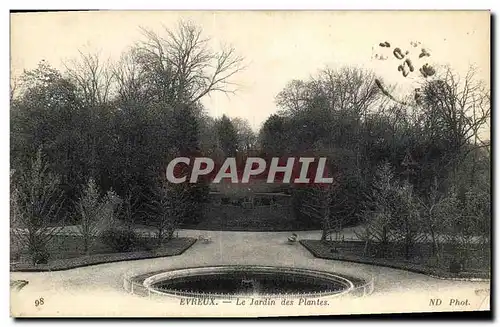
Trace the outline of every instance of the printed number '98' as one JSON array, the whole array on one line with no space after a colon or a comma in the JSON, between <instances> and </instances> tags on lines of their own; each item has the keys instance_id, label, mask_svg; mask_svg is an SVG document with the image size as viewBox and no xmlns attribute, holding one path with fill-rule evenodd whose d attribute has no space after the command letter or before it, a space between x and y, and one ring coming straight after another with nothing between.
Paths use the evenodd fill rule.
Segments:
<instances>
[{"instance_id":1,"label":"printed number '98'","mask_svg":"<svg viewBox=\"0 0 500 327\"><path fill-rule=\"evenodd\" d=\"M44 305L44 298L39 298L41 299L36 299L35 301L35 305L36 307Z\"/></svg>"}]
</instances>

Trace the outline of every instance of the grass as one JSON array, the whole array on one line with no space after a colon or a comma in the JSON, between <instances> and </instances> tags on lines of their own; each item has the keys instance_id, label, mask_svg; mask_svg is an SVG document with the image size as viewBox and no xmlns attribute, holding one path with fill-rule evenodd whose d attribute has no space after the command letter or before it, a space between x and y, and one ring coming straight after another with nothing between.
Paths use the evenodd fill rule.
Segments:
<instances>
[{"instance_id":1,"label":"grass","mask_svg":"<svg viewBox=\"0 0 500 327\"><path fill-rule=\"evenodd\" d=\"M83 242L81 237L75 236L55 236L49 248L50 257L48 264L43 264L33 265L29 259L29 255L22 252L17 262L11 262L11 271L51 271L64 270L86 266L120 261L146 259L151 258L180 255L195 243L197 239L191 238L174 238L155 249L147 250L141 247L137 247L128 252L117 252L97 240L87 255L81 251ZM152 243L156 240L148 240Z\"/></svg>"},{"instance_id":2,"label":"grass","mask_svg":"<svg viewBox=\"0 0 500 327\"><path fill-rule=\"evenodd\" d=\"M285 231L308 230L315 230L318 226L308 226L295 219L291 207L286 205L273 207L267 206L255 207L252 209L246 209L239 206L207 204L204 209L203 220L196 224L186 224L181 227L183 228L206 230L235 231Z\"/></svg>"},{"instance_id":3,"label":"grass","mask_svg":"<svg viewBox=\"0 0 500 327\"><path fill-rule=\"evenodd\" d=\"M478 244L473 247L472 251L481 252L482 255L475 255L468 263L465 270L458 273L453 273L449 271L448 265L452 257L458 257L458 250L450 244L445 247L443 258L439 264L436 261L431 254L431 246L427 243L420 243L415 246L412 251L413 255L408 261L403 255L402 247L398 244L390 244L388 248L392 250L390 254L383 258L374 256L374 252L364 255L364 242L355 241L337 242L331 241L323 242L319 240L301 240L300 243L316 257L324 259L347 261L376 265L405 270L437 277L465 279L490 279L490 257L489 248L487 249Z\"/></svg>"}]
</instances>

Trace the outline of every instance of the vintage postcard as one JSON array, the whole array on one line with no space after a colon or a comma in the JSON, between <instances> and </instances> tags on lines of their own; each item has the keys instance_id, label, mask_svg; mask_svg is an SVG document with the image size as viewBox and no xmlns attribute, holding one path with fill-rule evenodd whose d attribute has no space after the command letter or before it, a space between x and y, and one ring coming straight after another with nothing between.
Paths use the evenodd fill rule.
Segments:
<instances>
[{"instance_id":1,"label":"vintage postcard","mask_svg":"<svg viewBox=\"0 0 500 327\"><path fill-rule=\"evenodd\" d=\"M12 317L253 317L347 315L429 312L490 311L491 261L490 32L491 12L487 11L63 11L53 12L11 13L10 166L10 311Z\"/></svg>"}]
</instances>

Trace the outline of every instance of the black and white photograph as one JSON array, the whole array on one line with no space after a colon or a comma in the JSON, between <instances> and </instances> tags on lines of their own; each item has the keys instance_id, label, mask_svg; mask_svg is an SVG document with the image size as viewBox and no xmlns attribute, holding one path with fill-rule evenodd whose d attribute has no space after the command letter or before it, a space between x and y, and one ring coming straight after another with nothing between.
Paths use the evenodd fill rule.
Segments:
<instances>
[{"instance_id":1,"label":"black and white photograph","mask_svg":"<svg viewBox=\"0 0 500 327\"><path fill-rule=\"evenodd\" d=\"M491 40L492 13L488 10L366 11L314 10L148 10L10 12L10 33L9 190L10 316L15 318L32 317L177 317L297 317L490 311L492 257Z\"/></svg>"}]
</instances>

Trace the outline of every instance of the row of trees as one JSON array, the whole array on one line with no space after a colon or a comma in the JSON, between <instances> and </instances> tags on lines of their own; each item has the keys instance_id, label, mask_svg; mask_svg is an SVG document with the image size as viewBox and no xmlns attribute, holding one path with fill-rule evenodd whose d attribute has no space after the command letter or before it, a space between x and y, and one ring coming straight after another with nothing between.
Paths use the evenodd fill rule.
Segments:
<instances>
[{"instance_id":1,"label":"row of trees","mask_svg":"<svg viewBox=\"0 0 500 327\"><path fill-rule=\"evenodd\" d=\"M247 120L224 117L216 119L208 116L201 102L204 97L216 92L232 93L237 89L230 79L243 68L243 60L231 47L211 48L209 40L203 37L200 28L188 22L180 22L175 30L165 29L161 35L143 28L144 38L125 52L118 62L104 62L98 54L81 53L77 60L66 62L64 71L59 71L42 60L36 69L27 71L13 83L11 90L11 192L18 225L29 232L24 234L34 253L42 252L55 230L51 225L78 224L85 239L85 250L91 247L91 240L115 219L125 226L140 222L157 226L159 239L171 236L172 230L178 223L200 221L209 186L205 183L175 187L164 182L166 164L175 156L194 156L202 153L213 156L230 156L239 151L245 151L255 146L256 139Z\"/></svg>"},{"instance_id":2,"label":"row of trees","mask_svg":"<svg viewBox=\"0 0 500 327\"><path fill-rule=\"evenodd\" d=\"M371 195L363 205L362 218L365 223L364 228L358 233L358 237L365 241L365 254L375 251L374 255L384 257L394 255L394 249L390 244L395 242L402 244L402 255L408 260L416 253L414 248L417 243L429 243L431 247L430 253L436 259L436 263L440 264L447 251L446 246L454 245L454 250L459 255L455 258L462 267L467 267L473 255L478 255L472 249L483 250L489 246L491 230L490 192L487 185L477 185L462 189L453 184L446 192L439 192L437 179L425 197L415 193L414 186L406 180L400 181L396 178L393 170L390 164L386 163L379 166L375 176L374 187ZM480 255L486 254L481 251Z\"/></svg>"},{"instance_id":3,"label":"row of trees","mask_svg":"<svg viewBox=\"0 0 500 327\"><path fill-rule=\"evenodd\" d=\"M82 53L78 60L67 63L65 71L58 71L42 60L37 69L25 72L11 92L11 135L12 197L24 227L30 229L30 238L45 226L66 221L80 224L82 234L95 235L105 224L95 217L115 217L127 227L139 222L157 225L159 239L170 236L177 223L202 220L203 203L208 197L208 184L203 183L172 186L164 183L165 166L173 157L202 155L218 158L250 153L265 156L303 155L327 157L335 182L331 187L290 188L296 219L323 227L323 240L333 230L339 230L349 224L364 224L367 247L376 244L385 256L384 246L393 237L405 244L406 255L422 235L429 236L437 254L441 235L456 235L455 239L469 240L488 234L489 214L490 162L489 143L480 138L490 119L490 93L471 70L461 79L449 69L442 69L427 79L408 98L395 101L387 86L371 72L356 68L324 69L308 80L293 80L275 97L279 112L270 116L256 136L246 120L224 116L216 119L208 116L200 100L215 92L234 93L238 87L231 80L245 65L233 48L211 49L200 28L182 21L176 30L166 29L162 35L144 29L144 39L125 52L118 62L103 62L97 54ZM456 233L446 230L447 226L458 228Z\"/></svg>"},{"instance_id":4,"label":"row of trees","mask_svg":"<svg viewBox=\"0 0 500 327\"><path fill-rule=\"evenodd\" d=\"M412 245L427 238L433 245L433 253L438 256L439 243L452 241L461 244L461 249L466 249L475 240L488 241L490 216L490 153L489 140L483 140L482 135L489 129L490 105L489 90L477 79L472 68L463 79L445 67L432 79L423 80L415 92L418 96L410 95L403 101L394 101L393 96L387 96L387 88L380 89L381 81L370 72L352 68L324 69L317 76L306 81L294 80L276 97L281 111L277 114L270 116L261 129L259 137L264 152L283 154L308 154L312 152L317 156L326 156L335 179L335 188L297 188L292 190L294 208L298 219L314 222L323 227L323 239L327 238L329 233L351 224L362 224L366 227L359 237L365 239L367 247L376 246L380 255L385 257L390 241L404 243L404 256L409 257L412 253Z\"/></svg>"},{"instance_id":5,"label":"row of trees","mask_svg":"<svg viewBox=\"0 0 500 327\"><path fill-rule=\"evenodd\" d=\"M28 169L20 172L11 171L11 228L13 240L18 248L25 250L29 253L34 264L47 262L50 255L49 250L51 241L64 227L66 221L60 221L50 224L59 213L65 202L71 201L64 197L64 192L60 188L60 179L50 171L50 166L40 149ZM112 247L124 251L135 245L129 239L128 244L124 244L121 238L135 236L133 231L135 216L139 211L132 201L130 193L128 198L122 199L113 191L109 189L104 195L91 177L86 184L82 186L78 200L72 203L73 211L73 219L77 220L76 228L82 238L82 253L89 254L94 244L101 238ZM147 213L157 230L157 245L161 245L163 241L171 239L179 219L183 218L187 211L188 199L186 190L175 190L172 185L164 184L155 189L157 193L147 204L150 209Z\"/></svg>"}]
</instances>

